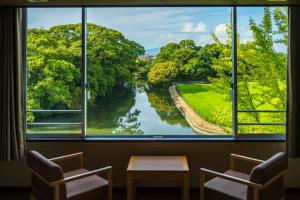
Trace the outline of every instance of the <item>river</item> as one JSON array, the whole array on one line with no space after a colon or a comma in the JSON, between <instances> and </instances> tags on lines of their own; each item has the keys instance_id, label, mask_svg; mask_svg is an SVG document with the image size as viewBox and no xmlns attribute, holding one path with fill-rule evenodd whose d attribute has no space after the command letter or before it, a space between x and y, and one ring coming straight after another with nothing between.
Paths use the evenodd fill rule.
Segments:
<instances>
[{"instance_id":1,"label":"river","mask_svg":"<svg viewBox=\"0 0 300 200\"><path fill-rule=\"evenodd\" d=\"M140 85L133 89L121 89L118 91L114 91L110 98L102 99L94 103L88 104L88 127L87 131L89 135L105 134L128 135L195 135L190 127L181 114L175 106L169 94L168 89L155 89L147 87L147 85Z\"/></svg>"}]
</instances>

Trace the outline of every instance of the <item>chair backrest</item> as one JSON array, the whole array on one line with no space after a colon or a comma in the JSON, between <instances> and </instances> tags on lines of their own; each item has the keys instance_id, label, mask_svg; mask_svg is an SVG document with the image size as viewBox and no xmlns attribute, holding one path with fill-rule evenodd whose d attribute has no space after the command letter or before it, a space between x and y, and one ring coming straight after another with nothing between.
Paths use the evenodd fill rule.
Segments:
<instances>
[{"instance_id":1,"label":"chair backrest","mask_svg":"<svg viewBox=\"0 0 300 200\"><path fill-rule=\"evenodd\" d=\"M270 158L262 163L253 168L251 173L250 176L250 181L261 184L265 184L270 180L288 168L288 160L286 154L282 152L280 152ZM284 195L283 174L267 187L262 190L261 190L259 195L260 199L269 200L274 199L281 199ZM248 190L248 199L253 199L253 188L249 187Z\"/></svg>"},{"instance_id":2,"label":"chair backrest","mask_svg":"<svg viewBox=\"0 0 300 200\"><path fill-rule=\"evenodd\" d=\"M27 164L32 171L33 171L48 182L52 182L60 180L64 178L62 169L60 166L53 162L49 160L42 155L36 151L31 151L27 153ZM36 199L43 200L53 200L54 198L54 188L45 183L42 179L32 173L31 176L31 190L32 194ZM66 187L63 183L60 187L60 199L66 199Z\"/></svg>"}]
</instances>

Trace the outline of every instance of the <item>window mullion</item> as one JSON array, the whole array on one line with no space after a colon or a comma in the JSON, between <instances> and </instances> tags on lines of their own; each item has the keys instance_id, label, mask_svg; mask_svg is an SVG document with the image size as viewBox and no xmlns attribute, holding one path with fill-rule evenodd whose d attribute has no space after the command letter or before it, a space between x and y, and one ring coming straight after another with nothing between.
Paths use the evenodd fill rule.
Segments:
<instances>
[{"instance_id":1,"label":"window mullion","mask_svg":"<svg viewBox=\"0 0 300 200\"><path fill-rule=\"evenodd\" d=\"M85 137L86 135L87 117L86 112L87 114L87 98L86 100L87 92L86 93L87 86L87 54L86 56L87 50L87 36L86 32L87 28L86 11L86 7L82 7L82 76L81 74L82 82L82 137Z\"/></svg>"},{"instance_id":2,"label":"window mullion","mask_svg":"<svg viewBox=\"0 0 300 200\"><path fill-rule=\"evenodd\" d=\"M232 19L231 17L232 29L232 74L233 86L232 84L233 90L233 95L232 100L233 104L232 115L232 124L233 138L236 139L238 138L238 123L237 109L238 105L237 104L237 10L235 5L233 8L232 6Z\"/></svg>"}]
</instances>

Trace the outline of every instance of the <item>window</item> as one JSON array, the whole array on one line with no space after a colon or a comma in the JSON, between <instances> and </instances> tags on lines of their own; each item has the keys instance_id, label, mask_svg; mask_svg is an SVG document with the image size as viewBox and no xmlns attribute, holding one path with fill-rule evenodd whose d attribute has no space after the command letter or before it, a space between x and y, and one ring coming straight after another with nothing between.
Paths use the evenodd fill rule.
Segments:
<instances>
[{"instance_id":1,"label":"window","mask_svg":"<svg viewBox=\"0 0 300 200\"><path fill-rule=\"evenodd\" d=\"M283 7L268 7L264 8L258 7L237 8L237 30L239 36L237 44L237 104L238 132L240 136L252 134L284 134L286 130L286 113L287 91L287 51L288 39L287 8Z\"/></svg>"},{"instance_id":2,"label":"window","mask_svg":"<svg viewBox=\"0 0 300 200\"><path fill-rule=\"evenodd\" d=\"M88 91L89 95L87 111L87 135L94 135L171 135L192 136L203 135L203 131L219 134L231 134L231 129L226 130L207 123L203 128L199 125L205 121L217 122L212 109L220 109L219 101L226 101L227 95L218 96L215 102L210 103L209 99L205 95L206 100L200 104L196 101L201 97L201 91L211 87L209 77L216 75L212 66L212 60L217 56L213 49L218 48L214 43L213 33L223 42L227 42L225 24L230 24L230 8L178 7L171 7L153 8L87 8L88 34ZM176 107L184 106L182 101L177 101L175 96L181 92L187 102L184 109L180 110ZM231 107L229 102L228 110L231 117ZM198 95L190 95L193 89ZM196 114L202 115L206 118L199 118ZM190 113L192 108L196 108L194 113Z\"/></svg>"},{"instance_id":3,"label":"window","mask_svg":"<svg viewBox=\"0 0 300 200\"><path fill-rule=\"evenodd\" d=\"M286 124L285 113L286 109L287 51L287 10L283 7L168 7L95 7L91 8L28 8L27 47L27 88L26 92L27 110L27 132L30 137L42 136L47 137L154 137L186 137L190 138L207 137L235 138L248 136L253 137L284 136Z\"/></svg>"},{"instance_id":4,"label":"window","mask_svg":"<svg viewBox=\"0 0 300 200\"><path fill-rule=\"evenodd\" d=\"M81 73L82 69L81 60L81 40L82 36L81 27L81 8L29 8L28 13L27 44L27 88L26 92L27 114L27 134L37 134L46 135L44 134L60 135L71 134L80 135L82 123L81 117L82 105Z\"/></svg>"}]
</instances>

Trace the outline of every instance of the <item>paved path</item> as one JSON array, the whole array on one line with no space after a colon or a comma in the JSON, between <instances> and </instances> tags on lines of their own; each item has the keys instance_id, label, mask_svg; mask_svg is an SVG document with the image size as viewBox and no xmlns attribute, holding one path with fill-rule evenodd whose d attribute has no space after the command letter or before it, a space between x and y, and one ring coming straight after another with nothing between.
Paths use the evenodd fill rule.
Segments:
<instances>
[{"instance_id":1,"label":"paved path","mask_svg":"<svg viewBox=\"0 0 300 200\"><path fill-rule=\"evenodd\" d=\"M199 134L212 135L222 135L226 132L224 128L208 122L199 116L186 102L178 93L176 89L176 86L172 86L169 88L169 92L176 106L189 124L195 132Z\"/></svg>"}]
</instances>

